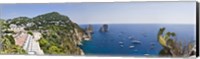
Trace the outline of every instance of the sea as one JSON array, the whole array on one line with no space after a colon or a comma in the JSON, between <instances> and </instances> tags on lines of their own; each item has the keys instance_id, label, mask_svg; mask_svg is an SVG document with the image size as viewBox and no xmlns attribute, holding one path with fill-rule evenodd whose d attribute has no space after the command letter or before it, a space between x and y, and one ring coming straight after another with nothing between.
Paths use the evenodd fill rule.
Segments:
<instances>
[{"instance_id":1,"label":"sea","mask_svg":"<svg viewBox=\"0 0 200 59\"><path fill-rule=\"evenodd\" d=\"M94 33L92 35L92 39L88 41L82 41L83 45L80 46L83 51L84 51L85 55L111 56L147 56L145 55L152 56L159 56L160 50L164 48L159 44L159 43L157 39L157 35L160 28L165 27L165 32L175 32L177 37L177 41L182 41L180 42L187 43L193 41L193 42L196 41L196 25L188 24L108 24L108 32L100 32L99 30L102 25L103 24L93 24L93 29ZM136 44L131 41L136 40L141 42L137 44ZM85 24L81 24L83 25L79 25L83 28L87 27L87 25Z\"/></svg>"}]
</instances>

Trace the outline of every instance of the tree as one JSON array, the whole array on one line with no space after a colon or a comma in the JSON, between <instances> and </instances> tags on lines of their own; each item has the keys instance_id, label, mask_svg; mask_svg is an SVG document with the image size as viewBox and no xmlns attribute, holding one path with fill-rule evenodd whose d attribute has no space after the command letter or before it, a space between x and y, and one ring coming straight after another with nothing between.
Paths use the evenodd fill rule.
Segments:
<instances>
[{"instance_id":1,"label":"tree","mask_svg":"<svg viewBox=\"0 0 200 59\"><path fill-rule=\"evenodd\" d=\"M194 47L194 43L193 45L190 41L190 43L186 45L182 45L183 42L178 42L176 38L175 39L176 35L174 32L167 32L164 36L163 34L165 30L165 28L160 28L160 29L157 36L158 40L158 41L163 47L164 48L160 51L160 55L164 55L176 57L178 56L179 57L187 57L191 55L193 47Z\"/></svg>"},{"instance_id":2,"label":"tree","mask_svg":"<svg viewBox=\"0 0 200 59\"><path fill-rule=\"evenodd\" d=\"M25 50L21 49L23 48L17 45L15 45L15 42L13 37L8 35L7 35L5 36L4 36L1 42L2 46L0 50L0 53L3 54L27 54Z\"/></svg>"},{"instance_id":3,"label":"tree","mask_svg":"<svg viewBox=\"0 0 200 59\"><path fill-rule=\"evenodd\" d=\"M62 54L61 49L56 46L50 46L49 49L48 49L50 54Z\"/></svg>"},{"instance_id":4,"label":"tree","mask_svg":"<svg viewBox=\"0 0 200 59\"><path fill-rule=\"evenodd\" d=\"M0 37L0 42L1 46L0 50L0 54L27 54L25 50L23 49L21 49L23 48L17 45L15 45L15 41L12 35L0 35L2 37L1 39ZM0 29L5 29L7 30L2 33L15 33L12 31L8 31L9 27L10 24L6 23L4 22L6 21L1 21L0 19ZM0 34L1 34L2 30L0 30Z\"/></svg>"},{"instance_id":5,"label":"tree","mask_svg":"<svg viewBox=\"0 0 200 59\"><path fill-rule=\"evenodd\" d=\"M10 25L11 24L16 24L18 26L23 26L24 25L25 26L30 20L30 18L26 17L16 17L18 18L11 19Z\"/></svg>"},{"instance_id":6,"label":"tree","mask_svg":"<svg viewBox=\"0 0 200 59\"><path fill-rule=\"evenodd\" d=\"M33 35L33 33L29 31L27 33L31 35L32 37Z\"/></svg>"}]
</instances>

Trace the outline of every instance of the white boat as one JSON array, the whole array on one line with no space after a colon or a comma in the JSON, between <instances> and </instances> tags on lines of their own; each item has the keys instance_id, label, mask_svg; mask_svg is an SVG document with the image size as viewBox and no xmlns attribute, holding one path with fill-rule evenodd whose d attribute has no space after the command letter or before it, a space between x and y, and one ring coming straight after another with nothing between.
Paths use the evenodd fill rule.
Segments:
<instances>
[{"instance_id":1,"label":"white boat","mask_svg":"<svg viewBox=\"0 0 200 59\"><path fill-rule=\"evenodd\" d=\"M128 39L133 40L137 39L133 36L129 36Z\"/></svg>"},{"instance_id":2,"label":"white boat","mask_svg":"<svg viewBox=\"0 0 200 59\"><path fill-rule=\"evenodd\" d=\"M134 48L136 46L129 46L129 48Z\"/></svg>"},{"instance_id":3,"label":"white boat","mask_svg":"<svg viewBox=\"0 0 200 59\"><path fill-rule=\"evenodd\" d=\"M144 54L145 56L149 56L149 54Z\"/></svg>"},{"instance_id":4,"label":"white boat","mask_svg":"<svg viewBox=\"0 0 200 59\"><path fill-rule=\"evenodd\" d=\"M137 40L133 40L132 43L135 44L141 44L141 42Z\"/></svg>"}]
</instances>

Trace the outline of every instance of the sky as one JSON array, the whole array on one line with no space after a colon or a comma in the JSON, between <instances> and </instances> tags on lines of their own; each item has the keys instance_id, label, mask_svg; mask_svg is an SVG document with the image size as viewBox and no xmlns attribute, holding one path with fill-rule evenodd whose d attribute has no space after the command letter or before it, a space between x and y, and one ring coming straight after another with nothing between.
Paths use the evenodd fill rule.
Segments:
<instances>
[{"instance_id":1,"label":"sky","mask_svg":"<svg viewBox=\"0 0 200 59\"><path fill-rule=\"evenodd\" d=\"M37 16L38 15L39 15L51 12L59 12L60 14L68 16L73 22L80 24L126 24L144 24L170 24L195 24L196 18L196 2L130 2L118 3L114 2L116 3L63 3L35 4L0 4L0 18L3 19L10 19L21 16L26 16L32 18Z\"/></svg>"}]
</instances>

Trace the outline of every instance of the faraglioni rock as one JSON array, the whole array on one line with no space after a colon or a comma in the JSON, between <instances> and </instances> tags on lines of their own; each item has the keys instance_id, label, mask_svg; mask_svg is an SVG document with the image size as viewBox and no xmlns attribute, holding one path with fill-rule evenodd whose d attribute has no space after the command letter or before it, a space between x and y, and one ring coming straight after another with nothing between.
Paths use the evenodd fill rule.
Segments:
<instances>
[{"instance_id":1,"label":"faraglioni rock","mask_svg":"<svg viewBox=\"0 0 200 59\"><path fill-rule=\"evenodd\" d=\"M93 28L91 24L90 24L86 27L85 31L85 35L82 37L86 40L90 40L92 37L93 32Z\"/></svg>"},{"instance_id":2,"label":"faraglioni rock","mask_svg":"<svg viewBox=\"0 0 200 59\"><path fill-rule=\"evenodd\" d=\"M100 32L108 32L108 25L107 24L103 24L100 29Z\"/></svg>"},{"instance_id":3,"label":"faraglioni rock","mask_svg":"<svg viewBox=\"0 0 200 59\"><path fill-rule=\"evenodd\" d=\"M93 27L90 23L86 28L85 30L87 33L91 33L92 35L93 31Z\"/></svg>"}]
</instances>

